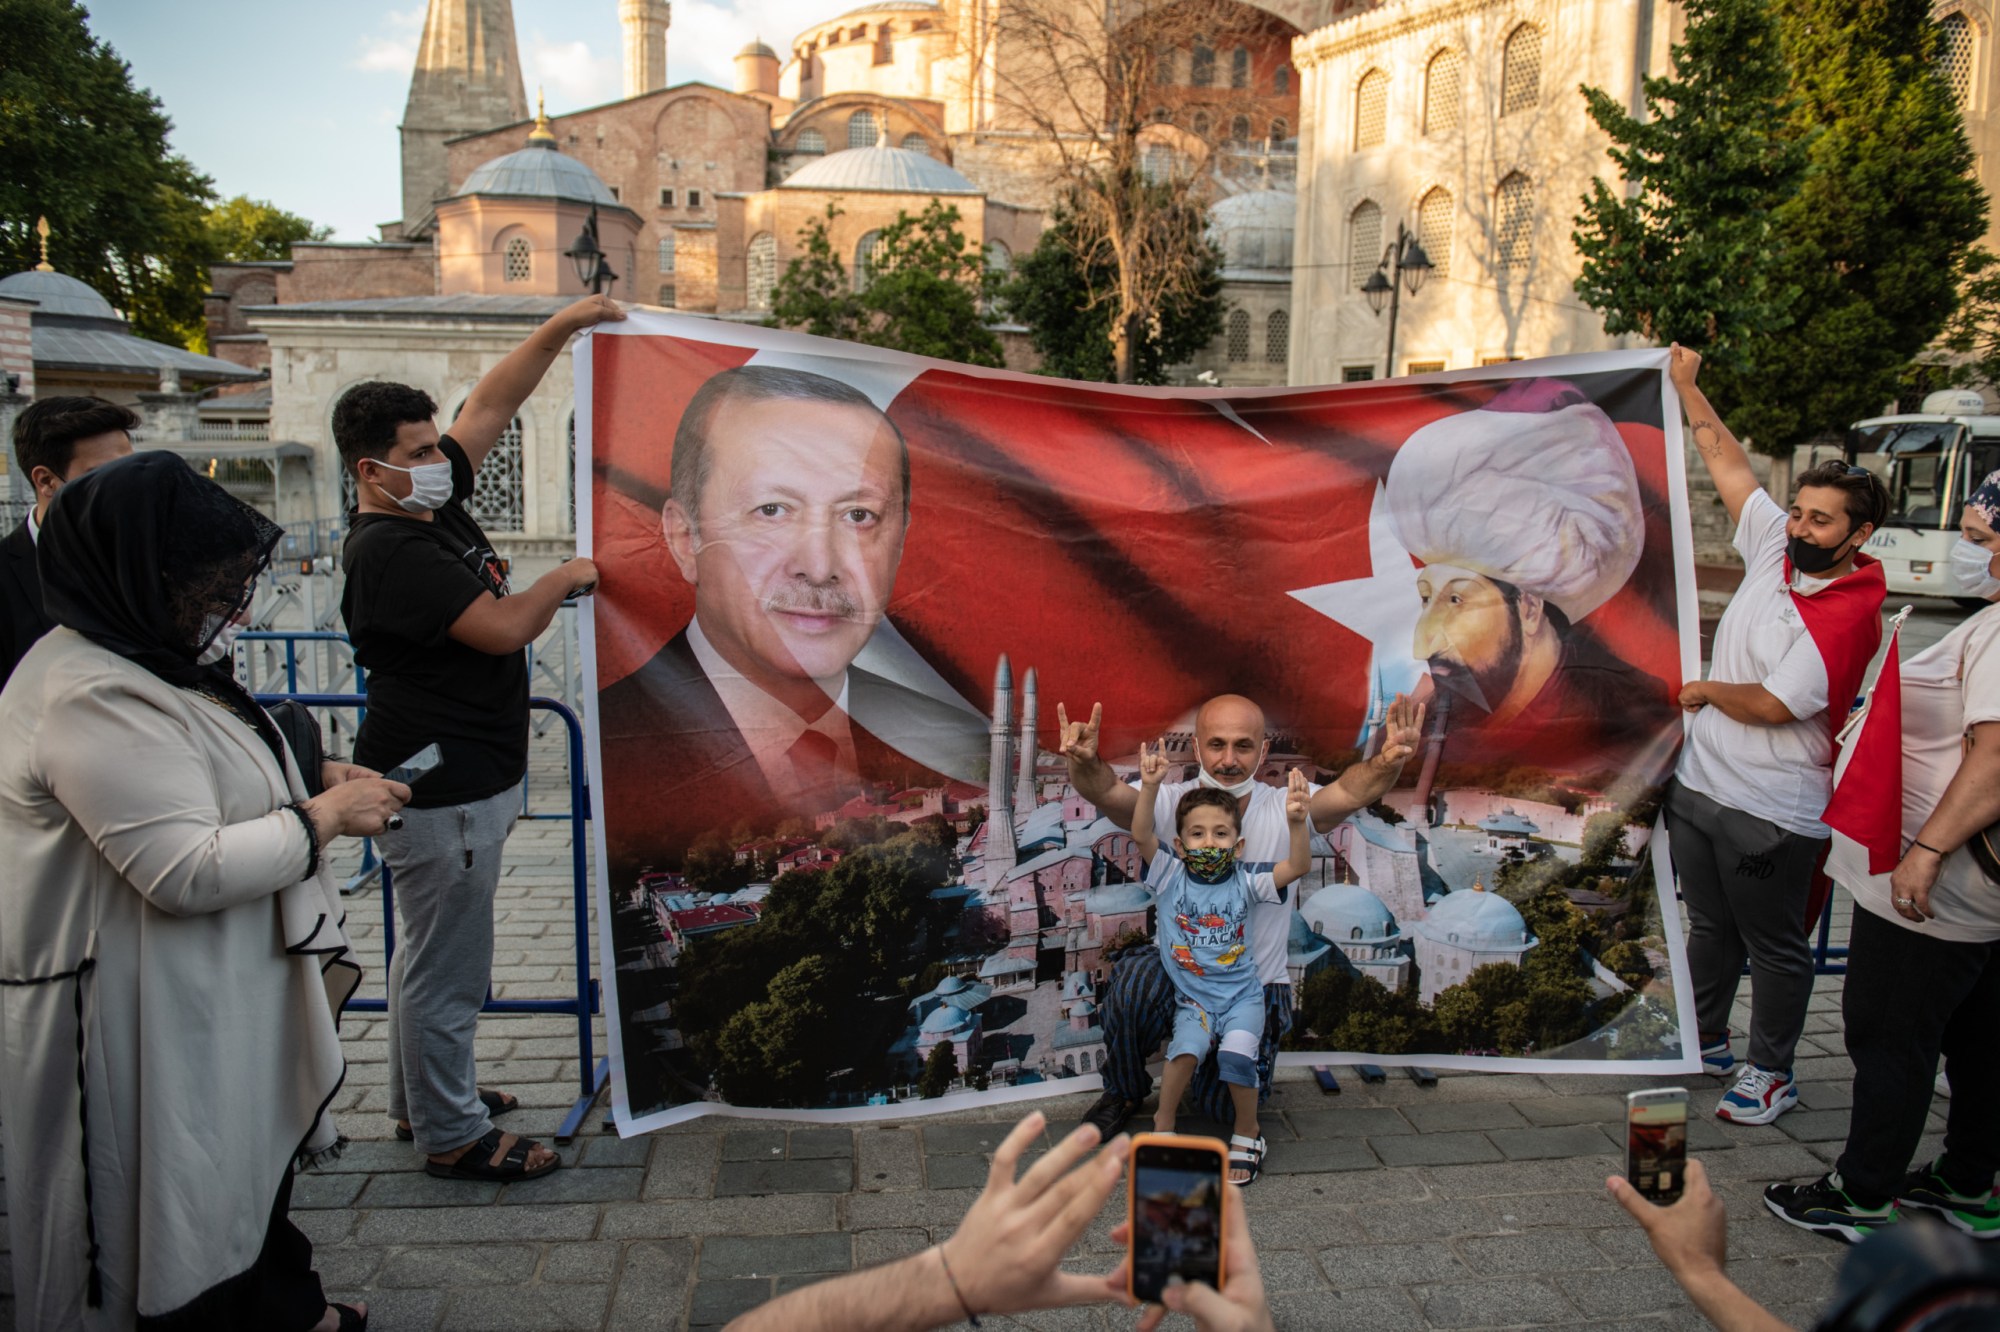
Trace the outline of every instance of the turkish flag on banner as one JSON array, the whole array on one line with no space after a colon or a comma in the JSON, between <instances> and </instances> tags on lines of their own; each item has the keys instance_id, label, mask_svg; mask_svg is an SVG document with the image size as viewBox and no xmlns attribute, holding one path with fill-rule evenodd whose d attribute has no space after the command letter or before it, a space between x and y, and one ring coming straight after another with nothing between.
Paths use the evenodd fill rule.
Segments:
<instances>
[{"instance_id":1,"label":"turkish flag on banner","mask_svg":"<svg viewBox=\"0 0 2000 1332\"><path fill-rule=\"evenodd\" d=\"M1899 653L1900 620L1892 635L1865 714L1823 816L1824 823L1867 849L1869 874L1878 875L1891 871L1902 857L1903 780L1902 767L1902 718Z\"/></svg>"}]
</instances>

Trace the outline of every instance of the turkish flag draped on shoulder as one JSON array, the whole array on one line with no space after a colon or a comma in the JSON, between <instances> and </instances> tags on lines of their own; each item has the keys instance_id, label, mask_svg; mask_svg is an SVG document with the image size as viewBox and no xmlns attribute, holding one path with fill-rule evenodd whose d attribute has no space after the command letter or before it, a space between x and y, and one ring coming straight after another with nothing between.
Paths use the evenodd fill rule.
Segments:
<instances>
[{"instance_id":1,"label":"turkish flag draped on shoulder","mask_svg":"<svg viewBox=\"0 0 2000 1332\"><path fill-rule=\"evenodd\" d=\"M1892 870L1900 858L1903 800L1901 704L1899 647L1900 619L1891 635L1888 650L1859 730L1851 741L1851 753L1823 816L1826 825L1867 849L1869 872L1878 875Z\"/></svg>"}]
</instances>

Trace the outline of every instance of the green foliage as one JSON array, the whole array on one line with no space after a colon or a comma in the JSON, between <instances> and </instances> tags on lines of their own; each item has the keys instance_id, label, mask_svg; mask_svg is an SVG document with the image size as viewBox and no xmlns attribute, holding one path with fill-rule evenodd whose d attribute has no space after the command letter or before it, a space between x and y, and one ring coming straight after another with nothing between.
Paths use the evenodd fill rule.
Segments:
<instances>
[{"instance_id":1,"label":"green foliage","mask_svg":"<svg viewBox=\"0 0 2000 1332\"><path fill-rule=\"evenodd\" d=\"M289 259L292 243L325 240L332 234L332 227L319 225L268 202L239 195L207 210L204 220L216 261L265 261Z\"/></svg>"},{"instance_id":2,"label":"green foliage","mask_svg":"<svg viewBox=\"0 0 2000 1332\"><path fill-rule=\"evenodd\" d=\"M1586 821L1582 836L1581 846L1583 863L1600 869L1610 864L1614 859L1631 859L1631 853L1626 840L1626 815L1617 811L1606 811L1591 815Z\"/></svg>"},{"instance_id":3,"label":"green foliage","mask_svg":"<svg viewBox=\"0 0 2000 1332\"><path fill-rule=\"evenodd\" d=\"M926 1061L918 1083L918 1095L925 1099L934 1099L944 1095L959 1072L953 1042L941 1041L932 1051Z\"/></svg>"},{"instance_id":4,"label":"green foliage","mask_svg":"<svg viewBox=\"0 0 2000 1332\"><path fill-rule=\"evenodd\" d=\"M1085 255L1073 210L1059 204L1034 250L1016 260L1013 277L999 294L1008 315L1029 327L1031 342L1042 359L1040 372L1069 379L1112 382L1118 378L1114 334L1121 287L1117 262L1101 248ZM1133 348L1133 383L1162 384L1168 367L1191 360L1221 331L1226 305L1222 295L1221 253L1204 237L1198 205L1167 187L1138 183L1133 188L1138 208L1174 217L1171 233L1183 237L1180 254L1155 257L1157 266L1178 263L1189 270L1186 288L1163 297L1158 316L1139 326Z\"/></svg>"},{"instance_id":5,"label":"green foliage","mask_svg":"<svg viewBox=\"0 0 2000 1332\"><path fill-rule=\"evenodd\" d=\"M1302 1021L1288 1040L1288 1045L1393 1054L1440 1050L1440 1037L1435 1019L1416 999L1414 984L1394 993L1371 978L1358 976L1344 966L1333 965L1315 974L1300 988L1297 1006ZM1318 1042L1307 1041L1305 1028L1319 1035Z\"/></svg>"},{"instance_id":6,"label":"green foliage","mask_svg":"<svg viewBox=\"0 0 2000 1332\"><path fill-rule=\"evenodd\" d=\"M714 830L697 837L683 858L682 870L692 891L716 893L732 891L749 883L753 874L753 866L737 864L734 854L735 841Z\"/></svg>"},{"instance_id":7,"label":"green foliage","mask_svg":"<svg viewBox=\"0 0 2000 1332\"><path fill-rule=\"evenodd\" d=\"M822 1099L828 1076L836 1066L841 1047L825 1038L838 1010L837 968L827 957L813 955L780 970L770 978L766 998L745 1007L727 1020L716 1042L717 1059L715 1069L724 1096L739 1104L811 1104Z\"/></svg>"},{"instance_id":8,"label":"green foliage","mask_svg":"<svg viewBox=\"0 0 2000 1332\"><path fill-rule=\"evenodd\" d=\"M832 245L828 225L842 214L837 204L828 203L824 217L810 220L797 235L802 252L790 261L773 290L773 322L812 333L951 361L997 367L1002 364L1000 344L981 314L989 282L983 251L960 231L958 208L933 199L916 218L899 211L896 220L881 230L866 284L859 291Z\"/></svg>"},{"instance_id":9,"label":"green foliage","mask_svg":"<svg viewBox=\"0 0 2000 1332\"><path fill-rule=\"evenodd\" d=\"M154 95L133 85L129 65L88 31L86 10L74 0L0 0L0 194L0 261L8 272L30 268L39 258L35 219L46 215L52 230L48 249L54 267L91 285L127 315L141 336L194 347L203 345L203 306L211 248L203 214L214 197L212 182L168 146L171 123Z\"/></svg>"},{"instance_id":10,"label":"green foliage","mask_svg":"<svg viewBox=\"0 0 2000 1332\"><path fill-rule=\"evenodd\" d=\"M1653 977L1654 970L1643 948L1633 941L1621 941L1610 944L1600 956L1600 961L1629 985L1638 988Z\"/></svg>"}]
</instances>

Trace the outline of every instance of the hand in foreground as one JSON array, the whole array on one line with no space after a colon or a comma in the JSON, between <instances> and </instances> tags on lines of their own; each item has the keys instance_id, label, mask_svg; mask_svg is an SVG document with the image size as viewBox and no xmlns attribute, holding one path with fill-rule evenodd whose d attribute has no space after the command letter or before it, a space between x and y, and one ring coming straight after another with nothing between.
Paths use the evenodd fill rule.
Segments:
<instances>
[{"instance_id":1,"label":"hand in foreground","mask_svg":"<svg viewBox=\"0 0 2000 1332\"><path fill-rule=\"evenodd\" d=\"M938 1246L967 1308L979 1315L1103 1302L1108 1296L1102 1278L1062 1272L1059 1265L1074 1242L1100 1212L1122 1173L1129 1138L1121 1134L1103 1147L1089 1163L1079 1164L1098 1140L1097 1129L1086 1124L1069 1134L1016 1181L1015 1174L1022 1153L1045 1126L1045 1116L1035 1111L1017 1124L993 1155L987 1185L954 1234Z\"/></svg>"},{"instance_id":2,"label":"hand in foreground","mask_svg":"<svg viewBox=\"0 0 2000 1332\"><path fill-rule=\"evenodd\" d=\"M577 557L564 562L562 568L571 584L571 597L584 596L594 591L599 578L599 572L592 559Z\"/></svg>"},{"instance_id":3,"label":"hand in foreground","mask_svg":"<svg viewBox=\"0 0 2000 1332\"><path fill-rule=\"evenodd\" d=\"M1705 690L1705 682L1697 680L1686 683L1681 690L1678 700L1680 706L1687 712L1696 712L1709 703Z\"/></svg>"},{"instance_id":4,"label":"hand in foreground","mask_svg":"<svg viewBox=\"0 0 2000 1332\"><path fill-rule=\"evenodd\" d=\"M1205 1283L1186 1283L1175 1277L1163 1294L1164 1306L1147 1306L1134 1332L1149 1332L1160 1324L1169 1310L1187 1314L1201 1332L1275 1332L1244 1210L1243 1192L1237 1185L1225 1182L1227 1197L1224 1226L1224 1288L1219 1292ZM1103 1280L1114 1296L1129 1305L1133 1302L1129 1293L1129 1258ZM1110 1233L1113 1242L1130 1244L1129 1225L1123 1222Z\"/></svg>"},{"instance_id":5,"label":"hand in foreground","mask_svg":"<svg viewBox=\"0 0 2000 1332\"><path fill-rule=\"evenodd\" d=\"M1294 767L1289 771L1287 781L1286 816L1289 823L1295 825L1307 822L1310 810L1310 794L1305 776L1301 769Z\"/></svg>"},{"instance_id":6,"label":"hand in foreground","mask_svg":"<svg viewBox=\"0 0 2000 1332\"><path fill-rule=\"evenodd\" d=\"M1386 714L1383 726L1383 744L1371 762L1378 769L1395 770L1414 754L1421 739L1426 706L1399 692L1394 698Z\"/></svg>"},{"instance_id":7,"label":"hand in foreground","mask_svg":"<svg viewBox=\"0 0 2000 1332\"><path fill-rule=\"evenodd\" d=\"M401 809L411 797L410 788L402 783L378 777L357 777L328 788L318 796L304 802L301 807L313 821L322 843L339 836L373 836L385 831L389 817Z\"/></svg>"},{"instance_id":8,"label":"hand in foreground","mask_svg":"<svg viewBox=\"0 0 2000 1332\"><path fill-rule=\"evenodd\" d=\"M1931 906L1931 894L1942 868L1943 859L1927 849L1912 845L1897 863L1891 875L1891 894L1893 907L1900 916L1914 923L1919 923L1936 918Z\"/></svg>"},{"instance_id":9,"label":"hand in foreground","mask_svg":"<svg viewBox=\"0 0 2000 1332\"><path fill-rule=\"evenodd\" d=\"M365 778L378 778L382 775L374 770L360 765L329 759L322 762L321 782L322 788L330 788L354 780Z\"/></svg>"},{"instance_id":10,"label":"hand in foreground","mask_svg":"<svg viewBox=\"0 0 2000 1332\"><path fill-rule=\"evenodd\" d=\"M1142 741L1139 748L1139 766L1142 789L1150 790L1157 788L1166 776L1168 765L1164 755L1164 737L1150 753Z\"/></svg>"},{"instance_id":11,"label":"hand in foreground","mask_svg":"<svg viewBox=\"0 0 2000 1332\"><path fill-rule=\"evenodd\" d=\"M1059 751L1065 758L1076 763L1086 765L1096 761L1102 713L1101 703L1095 703L1088 722L1070 723L1064 705L1058 701L1057 710L1060 738Z\"/></svg>"},{"instance_id":12,"label":"hand in foreground","mask_svg":"<svg viewBox=\"0 0 2000 1332\"><path fill-rule=\"evenodd\" d=\"M1677 392L1684 393L1695 388L1702 358L1698 353L1677 343L1670 345L1669 378Z\"/></svg>"},{"instance_id":13,"label":"hand in foreground","mask_svg":"<svg viewBox=\"0 0 2000 1332\"><path fill-rule=\"evenodd\" d=\"M1712 1190L1700 1160L1688 1161L1682 1197L1670 1205L1655 1204L1643 1197L1623 1176L1611 1176L1606 1179L1607 1192L1642 1226L1658 1259L1684 1285L1690 1278L1723 1273L1726 1259L1726 1210Z\"/></svg>"},{"instance_id":14,"label":"hand in foreground","mask_svg":"<svg viewBox=\"0 0 2000 1332\"><path fill-rule=\"evenodd\" d=\"M612 297L599 294L580 299L560 312L559 317L572 333L602 322L623 320L628 317L625 311Z\"/></svg>"}]
</instances>

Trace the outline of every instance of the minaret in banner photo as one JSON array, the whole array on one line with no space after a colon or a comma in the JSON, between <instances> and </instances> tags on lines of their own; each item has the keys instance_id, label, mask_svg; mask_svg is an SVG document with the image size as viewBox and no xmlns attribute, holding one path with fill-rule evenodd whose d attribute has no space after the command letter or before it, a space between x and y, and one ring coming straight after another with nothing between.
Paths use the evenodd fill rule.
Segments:
<instances>
[{"instance_id":1,"label":"minaret in banner photo","mask_svg":"<svg viewBox=\"0 0 2000 1332\"><path fill-rule=\"evenodd\" d=\"M1036 733L1037 723L1037 678L1035 668L1030 667L1024 676L1022 713L1018 747L1018 774L1013 803L1016 811L1024 813L1033 811L1038 803L1038 788L1035 772L1038 756Z\"/></svg>"}]
</instances>

